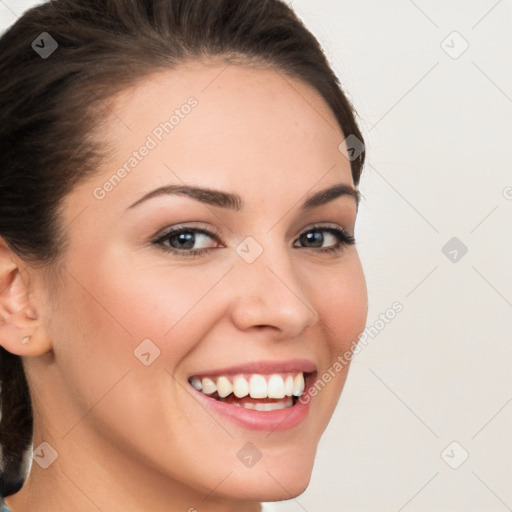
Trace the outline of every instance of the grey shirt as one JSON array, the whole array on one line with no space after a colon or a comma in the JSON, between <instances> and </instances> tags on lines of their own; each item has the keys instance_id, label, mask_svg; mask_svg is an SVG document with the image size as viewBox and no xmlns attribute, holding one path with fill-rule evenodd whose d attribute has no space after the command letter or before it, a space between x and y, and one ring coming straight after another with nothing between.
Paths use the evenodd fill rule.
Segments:
<instances>
[{"instance_id":1,"label":"grey shirt","mask_svg":"<svg viewBox=\"0 0 512 512\"><path fill-rule=\"evenodd\" d=\"M3 498L0 497L0 512L12 512L10 508L4 503Z\"/></svg>"}]
</instances>

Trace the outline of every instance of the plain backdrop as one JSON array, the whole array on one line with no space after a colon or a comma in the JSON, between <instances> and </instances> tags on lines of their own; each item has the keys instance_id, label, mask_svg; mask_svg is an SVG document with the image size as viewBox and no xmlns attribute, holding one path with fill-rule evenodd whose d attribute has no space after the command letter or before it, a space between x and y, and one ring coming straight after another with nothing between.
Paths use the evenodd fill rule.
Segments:
<instances>
[{"instance_id":1,"label":"plain backdrop","mask_svg":"<svg viewBox=\"0 0 512 512\"><path fill-rule=\"evenodd\" d=\"M368 284L371 335L354 360L338 409L321 441L310 486L301 497L275 505L280 512L441 511L487 512L512 510L512 267L512 2L508 0L386 0L293 0L290 4L319 39L358 112L367 145L367 162L360 188L364 196L355 233ZM0 29L9 26L34 1L0 0ZM387 323L378 320L397 301L404 309Z\"/></svg>"}]
</instances>

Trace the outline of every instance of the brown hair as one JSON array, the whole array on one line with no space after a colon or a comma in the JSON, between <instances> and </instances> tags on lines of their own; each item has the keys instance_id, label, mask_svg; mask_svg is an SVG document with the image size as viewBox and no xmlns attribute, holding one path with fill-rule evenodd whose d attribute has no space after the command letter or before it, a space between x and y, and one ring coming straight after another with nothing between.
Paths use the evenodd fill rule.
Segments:
<instances>
[{"instance_id":1,"label":"brown hair","mask_svg":"<svg viewBox=\"0 0 512 512\"><path fill-rule=\"evenodd\" d=\"M353 135L363 141L353 110L315 37L310 33L288 5L281 0L52 0L29 10L0 37L0 234L14 252L24 259L55 267L66 240L64 229L59 224L58 210L62 200L77 183L90 177L109 149L95 136L101 121L109 115L108 100L127 87L160 70L175 68L186 60L219 56L235 61L255 61L275 68L310 85L318 91L333 111L345 136ZM31 445L33 424L29 390L20 358L0 348L0 376L2 388L2 420L0 494L4 496L16 492L22 485L24 476L20 472L21 459ZM358 185L364 159L364 152L350 162L354 184ZM52 40L42 33L48 33L58 46L50 56L37 49L51 50Z\"/></svg>"}]
</instances>

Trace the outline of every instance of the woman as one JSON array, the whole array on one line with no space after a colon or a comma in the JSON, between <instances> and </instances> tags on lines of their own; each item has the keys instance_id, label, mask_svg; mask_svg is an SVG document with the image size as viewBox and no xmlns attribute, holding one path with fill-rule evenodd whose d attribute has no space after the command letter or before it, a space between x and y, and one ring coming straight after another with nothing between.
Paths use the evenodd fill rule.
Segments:
<instances>
[{"instance_id":1,"label":"woman","mask_svg":"<svg viewBox=\"0 0 512 512\"><path fill-rule=\"evenodd\" d=\"M367 299L364 277L354 243L359 180L364 158L362 138L350 106L318 43L284 2L273 0L55 0L29 10L0 39L0 329L2 392L2 496L12 512L59 511L258 511L262 501L286 500L301 494L309 483L318 441L329 422L345 382L352 351L366 321Z\"/></svg>"}]
</instances>

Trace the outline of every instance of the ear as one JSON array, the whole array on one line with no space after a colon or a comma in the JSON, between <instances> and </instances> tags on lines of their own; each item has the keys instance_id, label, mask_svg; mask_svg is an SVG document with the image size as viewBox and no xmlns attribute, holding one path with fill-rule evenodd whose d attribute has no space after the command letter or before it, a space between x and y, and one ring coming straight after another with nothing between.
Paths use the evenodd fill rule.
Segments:
<instances>
[{"instance_id":1,"label":"ear","mask_svg":"<svg viewBox=\"0 0 512 512\"><path fill-rule=\"evenodd\" d=\"M37 310L34 298L34 292L31 288L31 269L13 252L2 237L0 237L0 345L10 353L22 356L35 356L48 352L53 347L41 318L41 312ZM27 336L31 337L27 343L21 343Z\"/></svg>"}]
</instances>

